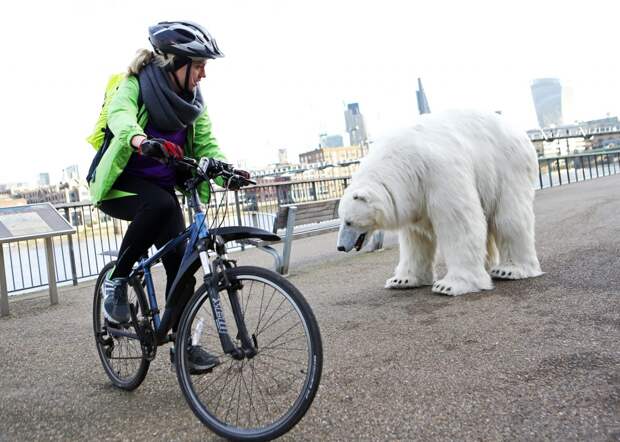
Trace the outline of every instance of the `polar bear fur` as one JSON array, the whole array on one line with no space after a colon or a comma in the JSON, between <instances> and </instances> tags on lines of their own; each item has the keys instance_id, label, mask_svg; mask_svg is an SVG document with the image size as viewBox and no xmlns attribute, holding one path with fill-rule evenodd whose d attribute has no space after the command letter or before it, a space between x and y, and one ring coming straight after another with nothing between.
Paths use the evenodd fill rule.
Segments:
<instances>
[{"instance_id":1,"label":"polar bear fur","mask_svg":"<svg viewBox=\"0 0 620 442\"><path fill-rule=\"evenodd\" d=\"M457 110L423 115L416 126L403 129L377 140L353 177L340 202L339 213L341 224L338 240L338 249L344 251L359 250L374 231L381 229L399 231L400 260L392 277L386 281L386 288L407 288L431 285L434 292L450 295L458 295L493 288L491 278L518 279L542 275L535 249L533 201L538 164L535 150L525 132L512 128L500 114ZM434 263L440 250L448 272L440 279L433 273Z\"/></svg>"}]
</instances>

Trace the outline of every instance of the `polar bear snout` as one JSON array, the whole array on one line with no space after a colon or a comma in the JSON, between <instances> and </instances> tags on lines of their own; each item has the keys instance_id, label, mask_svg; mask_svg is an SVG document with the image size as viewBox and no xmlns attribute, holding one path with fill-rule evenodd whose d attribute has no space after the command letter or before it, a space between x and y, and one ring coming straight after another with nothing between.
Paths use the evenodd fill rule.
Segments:
<instances>
[{"instance_id":1,"label":"polar bear snout","mask_svg":"<svg viewBox=\"0 0 620 442\"><path fill-rule=\"evenodd\" d=\"M362 248L365 242L369 232L362 231L351 226L347 226L346 223L342 223L340 227L339 232L337 244L337 250L340 251L349 252L354 248L358 251Z\"/></svg>"}]
</instances>

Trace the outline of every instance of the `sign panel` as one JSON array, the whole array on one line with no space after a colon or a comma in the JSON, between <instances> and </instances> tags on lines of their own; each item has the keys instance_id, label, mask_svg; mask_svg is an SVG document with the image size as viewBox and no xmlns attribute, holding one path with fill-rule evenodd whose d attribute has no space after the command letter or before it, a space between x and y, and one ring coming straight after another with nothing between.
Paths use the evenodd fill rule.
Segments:
<instances>
[{"instance_id":1,"label":"sign panel","mask_svg":"<svg viewBox=\"0 0 620 442\"><path fill-rule=\"evenodd\" d=\"M21 240L50 237L58 235L74 233L74 229L56 210L50 203L42 203L23 206L0 208L0 243Z\"/></svg>"}]
</instances>

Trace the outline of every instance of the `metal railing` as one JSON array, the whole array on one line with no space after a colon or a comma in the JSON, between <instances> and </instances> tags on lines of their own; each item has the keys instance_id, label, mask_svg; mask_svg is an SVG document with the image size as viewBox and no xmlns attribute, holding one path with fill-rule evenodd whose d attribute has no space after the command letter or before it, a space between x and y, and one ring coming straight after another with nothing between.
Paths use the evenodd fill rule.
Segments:
<instances>
[{"instance_id":1,"label":"metal railing","mask_svg":"<svg viewBox=\"0 0 620 442\"><path fill-rule=\"evenodd\" d=\"M75 234L53 238L54 259L56 266L56 279L59 284L71 283L76 286L80 279L95 277L108 261L114 259L115 253L120 247L124 235L128 226L128 222L112 218L95 208L88 202L55 205L58 212L67 219L76 230ZM272 231L278 208L284 204L296 203L341 197L350 177L339 177L301 181L290 181L273 184L251 186L235 192L216 190L206 210L211 227L238 225L255 226ZM48 282L43 240L28 240L15 242L2 245L5 260L8 292L13 294L46 286ZM190 223L191 215L183 201L186 224ZM242 246L231 242L228 247L233 250Z\"/></svg>"},{"instance_id":2,"label":"metal railing","mask_svg":"<svg viewBox=\"0 0 620 442\"><path fill-rule=\"evenodd\" d=\"M601 151L553 157L539 158L539 189L574 183L610 175L617 174L620 170L620 150L599 150Z\"/></svg>"},{"instance_id":3,"label":"metal railing","mask_svg":"<svg viewBox=\"0 0 620 442\"><path fill-rule=\"evenodd\" d=\"M72 283L76 285L79 279L95 277L106 263L113 259L114 252L120 248L128 223L111 218L86 202L56 205L57 210L77 229L75 235L53 238L57 283ZM351 177L339 177L300 181L288 181L274 184L253 186L234 192L217 190L207 208L207 220L218 220L218 226L243 225L260 227L271 231L279 207L284 204L296 203L341 197ZM620 150L603 151L539 159L538 189L542 189L602 177L620 172ZM42 287L47 285L45 250L42 239L3 244L9 294ZM189 210L185 209L187 223L190 218ZM233 243L232 248L241 247Z\"/></svg>"}]
</instances>

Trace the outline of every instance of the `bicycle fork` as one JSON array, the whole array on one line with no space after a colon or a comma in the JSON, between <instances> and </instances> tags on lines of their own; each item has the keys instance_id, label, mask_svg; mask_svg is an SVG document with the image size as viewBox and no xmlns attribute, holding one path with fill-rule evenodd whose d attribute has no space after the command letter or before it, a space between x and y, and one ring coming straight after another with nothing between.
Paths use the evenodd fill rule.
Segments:
<instances>
[{"instance_id":1,"label":"bicycle fork","mask_svg":"<svg viewBox=\"0 0 620 442\"><path fill-rule=\"evenodd\" d=\"M240 360L246 358L250 359L257 354L257 350L247 330L237 291L234 287L230 288L230 283L226 280L230 304L238 331L237 339L241 340L241 347L237 347L233 342L229 334L221 298L218 289L218 281L213 271L206 251L201 251L200 256L205 276L204 281L208 291L209 299L213 316L223 350L226 354L230 354L235 359Z\"/></svg>"}]
</instances>

